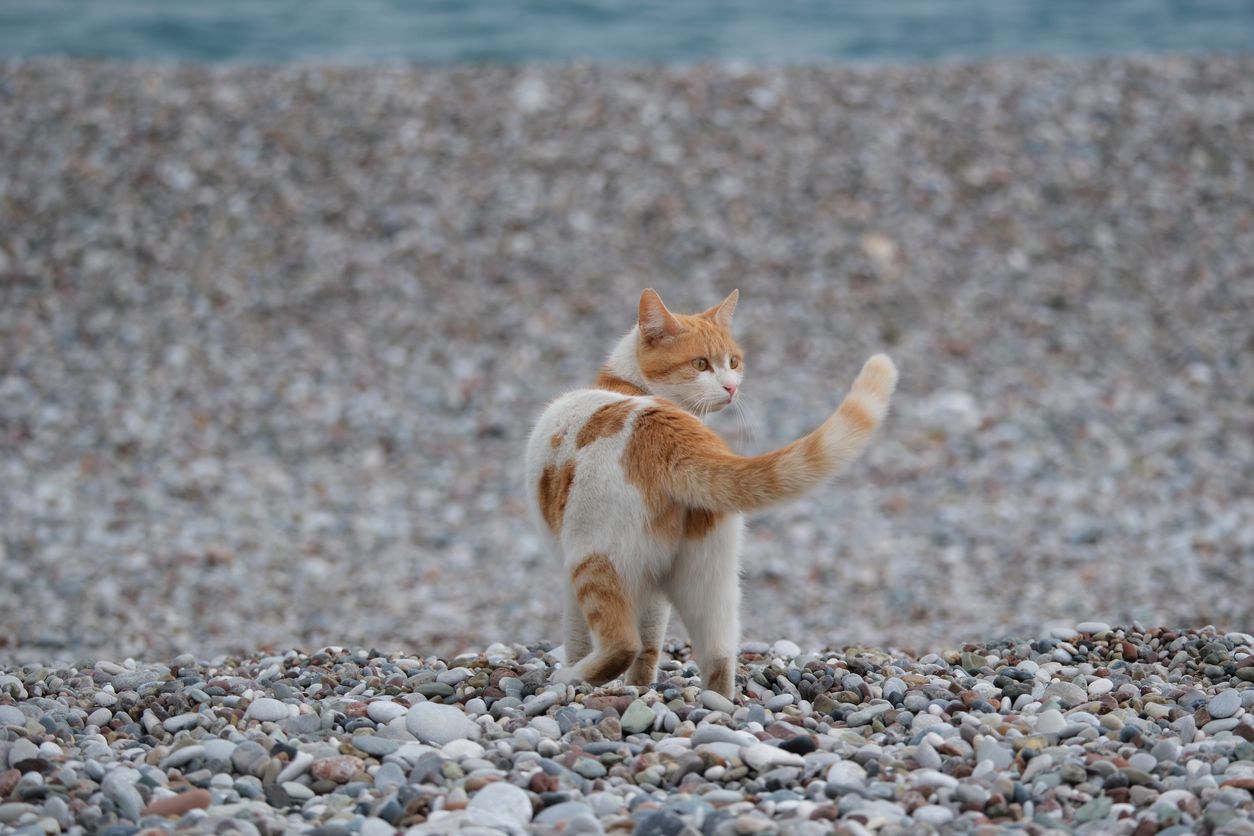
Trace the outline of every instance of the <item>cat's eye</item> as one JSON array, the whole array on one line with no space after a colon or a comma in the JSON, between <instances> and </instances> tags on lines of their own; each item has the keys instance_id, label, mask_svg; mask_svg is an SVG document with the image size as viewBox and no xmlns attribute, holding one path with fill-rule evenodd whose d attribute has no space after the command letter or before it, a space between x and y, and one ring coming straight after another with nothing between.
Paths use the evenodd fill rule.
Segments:
<instances>
[{"instance_id":1,"label":"cat's eye","mask_svg":"<svg viewBox=\"0 0 1254 836\"><path fill-rule=\"evenodd\" d=\"M729 366L731 369L735 369L739 367L740 363L740 359L736 356L732 356L729 362Z\"/></svg>"},{"instance_id":2,"label":"cat's eye","mask_svg":"<svg viewBox=\"0 0 1254 836\"><path fill-rule=\"evenodd\" d=\"M709 361L705 358L697 358L692 361L693 367L700 371L706 371L709 367Z\"/></svg>"}]
</instances>

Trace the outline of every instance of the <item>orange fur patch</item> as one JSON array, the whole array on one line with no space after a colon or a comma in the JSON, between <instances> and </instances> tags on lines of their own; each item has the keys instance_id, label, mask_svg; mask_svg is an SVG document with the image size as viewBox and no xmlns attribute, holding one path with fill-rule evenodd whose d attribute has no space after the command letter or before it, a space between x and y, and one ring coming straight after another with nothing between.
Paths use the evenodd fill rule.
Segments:
<instances>
[{"instance_id":1,"label":"orange fur patch","mask_svg":"<svg viewBox=\"0 0 1254 836\"><path fill-rule=\"evenodd\" d=\"M877 421L870 411L858 400L851 398L846 398L838 408L838 413L853 431L859 434L869 434L877 427Z\"/></svg>"},{"instance_id":2,"label":"orange fur patch","mask_svg":"<svg viewBox=\"0 0 1254 836\"><path fill-rule=\"evenodd\" d=\"M575 474L575 464L572 459L560 467L549 465L544 469L539 482L539 502L542 514L550 530L555 534L559 532Z\"/></svg>"},{"instance_id":3,"label":"orange fur patch","mask_svg":"<svg viewBox=\"0 0 1254 836\"><path fill-rule=\"evenodd\" d=\"M714 529L723 516L723 513L697 508L689 508L686 512L683 528L684 537L688 539L701 539Z\"/></svg>"},{"instance_id":4,"label":"orange fur patch","mask_svg":"<svg viewBox=\"0 0 1254 836\"><path fill-rule=\"evenodd\" d=\"M571 581L579 604L589 628L596 637L600 650L586 674L588 681L598 684L618 676L630 666L641 651L640 640L637 634L631 604L617 572L606 554L595 553L582 560L571 573Z\"/></svg>"},{"instance_id":5,"label":"orange fur patch","mask_svg":"<svg viewBox=\"0 0 1254 836\"><path fill-rule=\"evenodd\" d=\"M644 396L646 392L634 384L614 374L607 368L602 368L595 383L596 388L604 389L632 396Z\"/></svg>"},{"instance_id":6,"label":"orange fur patch","mask_svg":"<svg viewBox=\"0 0 1254 836\"><path fill-rule=\"evenodd\" d=\"M636 404L629 400L625 400L606 404L595 411L579 431L576 437L576 448L580 449L599 439L612 436L621 431Z\"/></svg>"},{"instance_id":7,"label":"orange fur patch","mask_svg":"<svg viewBox=\"0 0 1254 836\"><path fill-rule=\"evenodd\" d=\"M565 431L558 431L551 436L550 443L552 448L555 449L559 447L564 439Z\"/></svg>"},{"instance_id":8,"label":"orange fur patch","mask_svg":"<svg viewBox=\"0 0 1254 836\"><path fill-rule=\"evenodd\" d=\"M628 673L628 684L643 686L651 685L655 680L659 654L657 648L644 648L636 657Z\"/></svg>"},{"instance_id":9,"label":"orange fur patch","mask_svg":"<svg viewBox=\"0 0 1254 836\"><path fill-rule=\"evenodd\" d=\"M703 681L707 689L729 697L733 693L734 683L734 676L735 664L726 659L716 659L711 664L712 670L708 672L702 671Z\"/></svg>"},{"instance_id":10,"label":"orange fur patch","mask_svg":"<svg viewBox=\"0 0 1254 836\"><path fill-rule=\"evenodd\" d=\"M672 464L681 458L692 459L724 456L733 458L720 438L696 418L676 407L665 405L647 408L639 414L622 458L626 480L640 491L645 501L651 533L660 539L675 541L684 535L696 539L706 535L722 515L704 509L686 508L674 498L671 488L674 475Z\"/></svg>"}]
</instances>

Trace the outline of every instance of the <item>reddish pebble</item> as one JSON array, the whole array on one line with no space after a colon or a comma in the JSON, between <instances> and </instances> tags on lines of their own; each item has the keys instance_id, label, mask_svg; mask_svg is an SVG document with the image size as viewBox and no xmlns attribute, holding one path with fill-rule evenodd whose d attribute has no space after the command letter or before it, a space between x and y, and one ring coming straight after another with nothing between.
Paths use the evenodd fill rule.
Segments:
<instances>
[{"instance_id":1,"label":"reddish pebble","mask_svg":"<svg viewBox=\"0 0 1254 836\"><path fill-rule=\"evenodd\" d=\"M152 802L142 810L142 814L165 817L179 817L191 810L208 808L212 802L212 794L206 789L192 789L170 797L166 797Z\"/></svg>"},{"instance_id":2,"label":"reddish pebble","mask_svg":"<svg viewBox=\"0 0 1254 836\"><path fill-rule=\"evenodd\" d=\"M7 798L21 778L22 774L20 770L13 768L1 773L0 774L0 800Z\"/></svg>"},{"instance_id":3,"label":"reddish pebble","mask_svg":"<svg viewBox=\"0 0 1254 836\"><path fill-rule=\"evenodd\" d=\"M358 773L364 769L364 761L356 756L346 755L340 755L319 759L310 766L310 771L315 778L339 784L347 783Z\"/></svg>"}]
</instances>

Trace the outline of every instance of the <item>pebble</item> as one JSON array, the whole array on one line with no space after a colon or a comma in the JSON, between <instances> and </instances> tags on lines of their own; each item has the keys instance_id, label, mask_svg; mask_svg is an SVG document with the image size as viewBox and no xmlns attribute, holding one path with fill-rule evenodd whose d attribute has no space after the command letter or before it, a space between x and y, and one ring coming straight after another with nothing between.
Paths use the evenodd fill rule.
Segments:
<instances>
[{"instance_id":1,"label":"pebble","mask_svg":"<svg viewBox=\"0 0 1254 836\"><path fill-rule=\"evenodd\" d=\"M338 784L348 783L355 775L364 769L364 763L360 758L350 755L339 755L315 760L308 768L314 778Z\"/></svg>"},{"instance_id":2,"label":"pebble","mask_svg":"<svg viewBox=\"0 0 1254 836\"><path fill-rule=\"evenodd\" d=\"M294 780L306 772L315 759L313 754L303 751L298 751L291 760L278 774L275 780L280 784Z\"/></svg>"},{"instance_id":3,"label":"pebble","mask_svg":"<svg viewBox=\"0 0 1254 836\"><path fill-rule=\"evenodd\" d=\"M625 734L638 734L651 728L656 720L656 715L646 702L640 699L636 699L628 707L620 719L621 728Z\"/></svg>"},{"instance_id":4,"label":"pebble","mask_svg":"<svg viewBox=\"0 0 1254 836\"><path fill-rule=\"evenodd\" d=\"M714 743L727 743L739 747L754 745L758 742L757 738L752 734L746 731L741 731L721 725L712 723L703 723L692 733L691 740L694 745Z\"/></svg>"},{"instance_id":5,"label":"pebble","mask_svg":"<svg viewBox=\"0 0 1254 836\"><path fill-rule=\"evenodd\" d=\"M399 717L405 716L409 710L408 706L388 700L374 700L367 705L367 716L377 723L385 725Z\"/></svg>"},{"instance_id":6,"label":"pebble","mask_svg":"<svg viewBox=\"0 0 1254 836\"><path fill-rule=\"evenodd\" d=\"M735 711L735 704L721 695L713 691L707 690L703 690L700 694L700 701L703 706L713 711L719 711L730 714Z\"/></svg>"},{"instance_id":7,"label":"pebble","mask_svg":"<svg viewBox=\"0 0 1254 836\"><path fill-rule=\"evenodd\" d=\"M739 756L745 763L755 770L761 772L777 766L804 766L805 762L802 756L781 749L777 747L759 743L745 747L740 751Z\"/></svg>"},{"instance_id":8,"label":"pebble","mask_svg":"<svg viewBox=\"0 0 1254 836\"><path fill-rule=\"evenodd\" d=\"M189 790L156 800L150 803L141 811L143 816L151 815L165 817L179 817L191 810L208 808L213 800L212 792L202 789L191 789Z\"/></svg>"},{"instance_id":9,"label":"pebble","mask_svg":"<svg viewBox=\"0 0 1254 836\"><path fill-rule=\"evenodd\" d=\"M1070 708L1085 702L1088 696L1086 691L1073 683L1062 681L1054 681L1047 686L1041 698L1042 701L1056 700L1066 708Z\"/></svg>"},{"instance_id":10,"label":"pebble","mask_svg":"<svg viewBox=\"0 0 1254 836\"><path fill-rule=\"evenodd\" d=\"M473 725L458 707L424 702L412 706L408 711L405 722L408 732L422 742L437 745L443 745L453 740L466 737L472 734Z\"/></svg>"},{"instance_id":11,"label":"pebble","mask_svg":"<svg viewBox=\"0 0 1254 836\"><path fill-rule=\"evenodd\" d=\"M527 794L517 787L502 781L489 784L478 791L470 801L467 810L470 820L476 824L485 827L520 828L525 826L532 820L532 806Z\"/></svg>"},{"instance_id":12,"label":"pebble","mask_svg":"<svg viewBox=\"0 0 1254 836\"><path fill-rule=\"evenodd\" d=\"M1230 688L1221 691L1211 698L1207 704L1206 710L1212 719L1224 719L1232 717L1241 708L1241 694L1234 688Z\"/></svg>"},{"instance_id":13,"label":"pebble","mask_svg":"<svg viewBox=\"0 0 1254 836\"><path fill-rule=\"evenodd\" d=\"M248 707L245 713L245 718L275 722L288 718L290 714L288 705L276 699L262 697L252 702Z\"/></svg>"}]
</instances>

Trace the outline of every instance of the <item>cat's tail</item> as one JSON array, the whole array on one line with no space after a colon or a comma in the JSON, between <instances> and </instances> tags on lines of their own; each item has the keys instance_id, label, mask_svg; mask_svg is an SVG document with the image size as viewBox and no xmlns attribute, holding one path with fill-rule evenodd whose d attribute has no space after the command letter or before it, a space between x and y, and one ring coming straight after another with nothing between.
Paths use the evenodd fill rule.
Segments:
<instances>
[{"instance_id":1,"label":"cat's tail","mask_svg":"<svg viewBox=\"0 0 1254 836\"><path fill-rule=\"evenodd\" d=\"M687 506L727 512L748 511L801 495L819 486L862 453L887 413L890 399L897 383L897 370L887 355L877 354L866 362L846 396L832 415L818 428L806 436L776 451L753 457L736 456L721 445L697 443L671 460L666 482L671 497Z\"/></svg>"}]
</instances>

